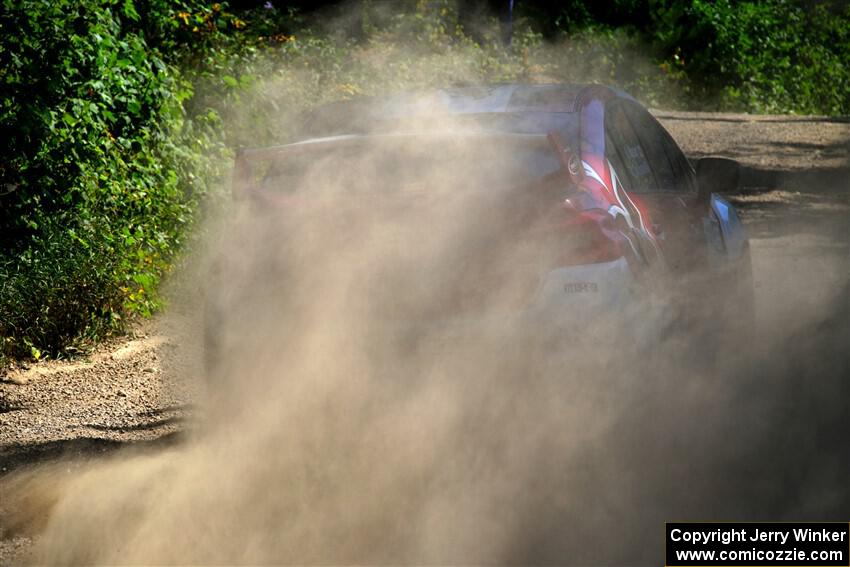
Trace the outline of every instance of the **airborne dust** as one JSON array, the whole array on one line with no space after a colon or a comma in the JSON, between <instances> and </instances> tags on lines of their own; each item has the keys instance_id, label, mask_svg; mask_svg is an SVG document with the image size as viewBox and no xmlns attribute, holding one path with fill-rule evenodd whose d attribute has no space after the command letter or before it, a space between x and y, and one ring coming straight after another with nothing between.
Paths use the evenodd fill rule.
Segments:
<instances>
[{"instance_id":1,"label":"airborne dust","mask_svg":"<svg viewBox=\"0 0 850 567\"><path fill-rule=\"evenodd\" d=\"M358 159L333 163L307 160L298 182L264 173L284 195L311 195L290 209L241 207L222 227L209 267L200 268L195 285L206 297L206 326L201 321L189 334L211 333L215 344L200 425L187 442L153 454L132 454L89 465L71 480L53 483L48 470L43 476L45 526L33 554L37 563L64 564L485 564L656 564L663 550L664 520L846 520L848 511L848 320L847 224L840 219L818 230L833 246L817 248L809 234L785 235L788 245L799 247L802 264L825 274L789 269L788 250L765 238L754 245L758 306L756 340L727 346L717 356L705 354L699 329L681 328L658 339L648 325L621 333L622 315L570 322L579 333L550 333L545 326L513 316L529 288L527 277L552 259L515 211L531 211L510 155L477 137L451 136L358 149ZM814 283L802 302L788 290ZM701 300L723 303L720 293Z\"/></svg>"}]
</instances>

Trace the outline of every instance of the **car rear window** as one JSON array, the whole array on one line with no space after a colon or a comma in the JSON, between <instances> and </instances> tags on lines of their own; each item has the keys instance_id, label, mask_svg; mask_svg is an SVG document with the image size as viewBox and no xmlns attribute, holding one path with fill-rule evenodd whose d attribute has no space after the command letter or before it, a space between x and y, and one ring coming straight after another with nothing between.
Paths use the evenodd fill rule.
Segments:
<instances>
[{"instance_id":1,"label":"car rear window","mask_svg":"<svg viewBox=\"0 0 850 567\"><path fill-rule=\"evenodd\" d=\"M348 193L377 193L406 191L475 190L495 191L531 182L559 170L558 160L545 137L541 136L390 136L316 143L314 147L303 147L268 164L259 184L263 190L278 193L342 191Z\"/></svg>"}]
</instances>

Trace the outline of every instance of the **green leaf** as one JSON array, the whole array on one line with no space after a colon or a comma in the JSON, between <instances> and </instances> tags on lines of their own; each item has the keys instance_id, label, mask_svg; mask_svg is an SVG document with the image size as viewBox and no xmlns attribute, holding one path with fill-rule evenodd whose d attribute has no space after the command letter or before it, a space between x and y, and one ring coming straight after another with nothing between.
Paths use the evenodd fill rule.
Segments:
<instances>
[{"instance_id":1,"label":"green leaf","mask_svg":"<svg viewBox=\"0 0 850 567\"><path fill-rule=\"evenodd\" d=\"M134 21L139 21L140 17L135 8L132 0L124 0L123 11L125 16Z\"/></svg>"}]
</instances>

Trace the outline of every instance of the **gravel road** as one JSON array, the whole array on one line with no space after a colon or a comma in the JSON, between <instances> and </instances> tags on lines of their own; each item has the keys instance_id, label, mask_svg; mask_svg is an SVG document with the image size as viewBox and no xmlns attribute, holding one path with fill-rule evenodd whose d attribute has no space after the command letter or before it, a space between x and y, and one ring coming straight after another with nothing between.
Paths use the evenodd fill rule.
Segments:
<instances>
[{"instance_id":1,"label":"gravel road","mask_svg":"<svg viewBox=\"0 0 850 567\"><path fill-rule=\"evenodd\" d=\"M759 322L762 326L788 325L797 309L847 285L850 270L850 121L812 117L768 116L659 111L654 112L692 158L713 154L733 157L745 165L741 191L730 196L740 208L751 235ZM194 405L203 393L199 381L197 336L194 332L197 308L181 296L173 311L137 328L133 334L100 346L90 356L75 361L38 363L0 373L0 483L14 471L66 457L95 458L121 447L178 443L192 423ZM10 512L0 499L0 565L13 563L30 544L28 536L11 530L3 520Z\"/></svg>"}]
</instances>

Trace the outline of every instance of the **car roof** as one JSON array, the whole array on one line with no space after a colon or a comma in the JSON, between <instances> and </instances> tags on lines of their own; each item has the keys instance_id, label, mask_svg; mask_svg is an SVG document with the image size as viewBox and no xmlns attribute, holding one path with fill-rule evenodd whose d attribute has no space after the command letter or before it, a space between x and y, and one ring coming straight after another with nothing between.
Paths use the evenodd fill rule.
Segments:
<instances>
[{"instance_id":1,"label":"car roof","mask_svg":"<svg viewBox=\"0 0 850 567\"><path fill-rule=\"evenodd\" d=\"M441 89L435 93L441 99L447 111L454 114L473 113L499 113L534 112L569 113L578 111L578 103L583 92L592 85L582 84L506 84L502 85L461 87ZM601 87L618 97L633 99L627 93L608 87Z\"/></svg>"},{"instance_id":2,"label":"car roof","mask_svg":"<svg viewBox=\"0 0 850 567\"><path fill-rule=\"evenodd\" d=\"M307 137L319 137L370 132L403 121L444 116L455 119L478 118L499 130L516 131L531 133L545 133L551 121L564 122L571 119L562 115L559 119L555 116L578 112L582 93L592 85L568 84L503 84L488 86L472 86L454 87L415 93L405 93L383 97L365 97L332 103L320 107L309 114L301 133ZM627 93L608 87L593 86L594 90L602 88L615 97L633 100Z\"/></svg>"},{"instance_id":3,"label":"car roof","mask_svg":"<svg viewBox=\"0 0 850 567\"><path fill-rule=\"evenodd\" d=\"M240 148L239 154L249 157L274 157L285 153L293 154L314 149L352 147L362 146L372 144L383 144L394 145L416 140L431 141L465 139L474 140L498 140L526 144L530 147L536 144L543 144L548 147L549 142L545 135L506 131L458 130L445 131L441 130L423 132L409 132L403 131L374 133L366 135L362 134L347 134L313 138L298 141L286 144L252 148Z\"/></svg>"}]
</instances>

